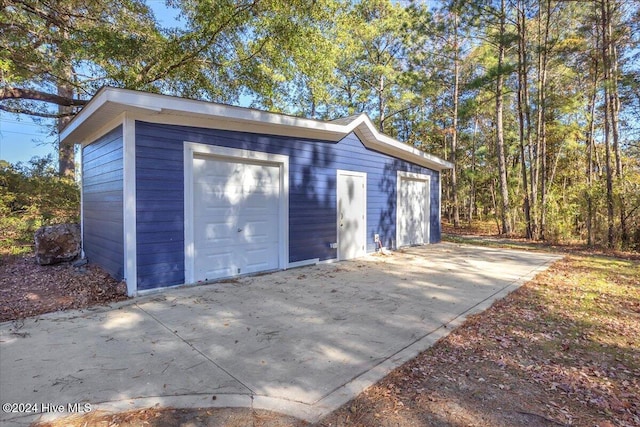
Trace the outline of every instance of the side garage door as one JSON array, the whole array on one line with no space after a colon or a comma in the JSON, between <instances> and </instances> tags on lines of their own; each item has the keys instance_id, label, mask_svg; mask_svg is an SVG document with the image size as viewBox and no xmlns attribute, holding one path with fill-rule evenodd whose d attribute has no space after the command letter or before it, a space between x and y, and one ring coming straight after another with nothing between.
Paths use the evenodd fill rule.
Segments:
<instances>
[{"instance_id":1,"label":"side garage door","mask_svg":"<svg viewBox=\"0 0 640 427\"><path fill-rule=\"evenodd\" d=\"M419 245L429 242L429 219L430 215L429 196L429 176L426 175L398 172L397 197L397 246Z\"/></svg>"},{"instance_id":2,"label":"side garage door","mask_svg":"<svg viewBox=\"0 0 640 427\"><path fill-rule=\"evenodd\" d=\"M209 280L243 274L275 269L279 267L279 243L280 168L277 164L195 155L193 159L193 242L194 256L193 273L195 281Z\"/></svg>"}]
</instances>

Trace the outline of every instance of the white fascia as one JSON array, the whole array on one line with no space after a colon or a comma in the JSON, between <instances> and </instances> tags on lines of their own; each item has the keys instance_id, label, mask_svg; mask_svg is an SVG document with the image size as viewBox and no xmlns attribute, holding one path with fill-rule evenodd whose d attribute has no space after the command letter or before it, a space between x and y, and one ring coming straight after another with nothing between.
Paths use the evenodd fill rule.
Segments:
<instances>
[{"instance_id":1,"label":"white fascia","mask_svg":"<svg viewBox=\"0 0 640 427\"><path fill-rule=\"evenodd\" d=\"M315 120L227 105L163 95L107 87L100 90L94 97L61 133L61 139L79 138L111 117L126 112L133 114L141 120L157 123L190 125L210 128L299 137L337 142L352 132L356 133L366 147L437 171L453 167L451 163L401 142L379 132L366 114L329 122Z\"/></svg>"}]
</instances>

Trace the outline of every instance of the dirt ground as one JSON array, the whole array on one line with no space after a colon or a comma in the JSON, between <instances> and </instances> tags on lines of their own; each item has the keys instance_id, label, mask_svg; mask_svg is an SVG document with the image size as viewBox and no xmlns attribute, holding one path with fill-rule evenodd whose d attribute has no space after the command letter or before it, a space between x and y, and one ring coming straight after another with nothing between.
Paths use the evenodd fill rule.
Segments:
<instances>
[{"instance_id":1,"label":"dirt ground","mask_svg":"<svg viewBox=\"0 0 640 427\"><path fill-rule=\"evenodd\" d=\"M628 258L570 255L486 311L471 317L459 328L318 423L317 427L502 426L572 426L627 427L640 425L640 266L640 262ZM0 264L0 311L3 321L60 309L77 308L124 299L122 288L99 269L89 266L77 269L68 264L51 267L38 267L32 258L16 258ZM276 413L245 408L198 409L150 408L116 414L94 413L80 417L63 419L43 426L153 426L300 427L309 423Z\"/></svg>"},{"instance_id":2,"label":"dirt ground","mask_svg":"<svg viewBox=\"0 0 640 427\"><path fill-rule=\"evenodd\" d=\"M73 426L92 427L117 427L121 426L136 427L230 427L301 427L310 426L306 422L274 412L244 408L189 409L159 408L151 408L116 414L103 414L97 413L75 418L70 418L52 423L46 423L38 424L37 427L69 427Z\"/></svg>"},{"instance_id":3,"label":"dirt ground","mask_svg":"<svg viewBox=\"0 0 640 427\"><path fill-rule=\"evenodd\" d=\"M98 304L105 304L126 299L126 286L113 279L99 267L90 264L78 267L73 267L72 263L64 263L48 266L41 266L37 264L34 256L1 256L0 261L0 322L19 319L62 310L86 308Z\"/></svg>"}]
</instances>

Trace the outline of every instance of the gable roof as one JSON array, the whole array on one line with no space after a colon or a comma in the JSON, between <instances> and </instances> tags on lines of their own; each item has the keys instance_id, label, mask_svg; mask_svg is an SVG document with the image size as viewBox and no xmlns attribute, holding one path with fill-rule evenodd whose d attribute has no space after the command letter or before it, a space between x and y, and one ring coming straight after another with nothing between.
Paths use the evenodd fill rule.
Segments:
<instances>
[{"instance_id":1,"label":"gable roof","mask_svg":"<svg viewBox=\"0 0 640 427\"><path fill-rule=\"evenodd\" d=\"M379 132L366 114L357 115L331 121L321 121L268 112L247 108L164 95L103 86L95 95L61 132L60 136L61 142L85 143L98 130L125 114L130 118L157 123L161 123L297 137L337 142L353 131L367 148L435 170L451 169L453 165L449 162L415 148Z\"/></svg>"}]
</instances>

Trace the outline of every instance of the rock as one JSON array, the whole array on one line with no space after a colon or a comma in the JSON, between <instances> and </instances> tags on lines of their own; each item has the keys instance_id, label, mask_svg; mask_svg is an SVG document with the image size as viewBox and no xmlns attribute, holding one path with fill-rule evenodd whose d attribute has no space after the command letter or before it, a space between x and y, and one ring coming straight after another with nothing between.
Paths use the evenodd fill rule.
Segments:
<instances>
[{"instance_id":1,"label":"rock","mask_svg":"<svg viewBox=\"0 0 640 427\"><path fill-rule=\"evenodd\" d=\"M44 226L38 229L34 234L36 259L39 265L47 265L70 261L74 260L80 254L81 248L81 239L80 226L77 224L60 224L51 226Z\"/></svg>"}]
</instances>

